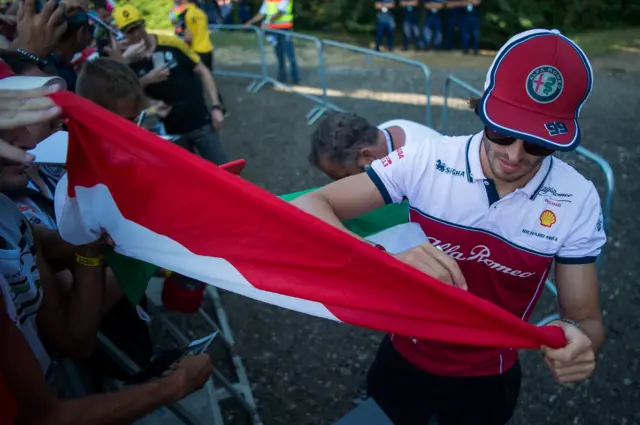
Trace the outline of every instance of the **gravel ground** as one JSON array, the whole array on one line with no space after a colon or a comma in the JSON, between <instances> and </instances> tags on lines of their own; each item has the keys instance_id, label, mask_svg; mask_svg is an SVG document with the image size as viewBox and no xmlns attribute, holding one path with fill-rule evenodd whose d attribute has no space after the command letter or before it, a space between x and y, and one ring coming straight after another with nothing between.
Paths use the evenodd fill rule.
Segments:
<instances>
[{"instance_id":1,"label":"gravel ground","mask_svg":"<svg viewBox=\"0 0 640 425\"><path fill-rule=\"evenodd\" d=\"M615 170L617 190L612 217L612 228L601 275L601 302L607 329L607 342L599 357L598 369L593 378L580 384L561 386L552 380L537 352L521 353L524 380L514 425L537 424L562 424L625 425L640 424L640 328L636 313L640 300L636 265L623 253L639 243L640 208L636 200L640 194L640 183L636 176L640 151L634 136L640 135L640 123L636 116L640 110L640 56L629 55L609 61L605 58L596 61L596 85L592 96L582 114L585 146L603 156ZM381 337L379 333L342 324L337 324L262 304L231 294L224 294L223 300L235 334L238 348L247 366L262 417L266 424L331 424L352 408ZM232 78L217 78L231 113L221 137L231 157L247 159L246 179L279 195L325 183L325 178L307 165L309 127L303 117L314 104L296 95L266 88L255 95L245 92L246 81ZM417 94L424 90L424 75L404 67L366 69L335 66L328 72L329 87L347 92L351 97L331 97L342 108L353 110L375 122L396 118L424 121L424 109ZM476 87L481 88L488 59L481 59L483 69L433 67L433 125L439 129L442 109L438 104L445 76L451 72ZM478 121L469 111L451 109L449 133L466 134L478 130ZM535 319L555 310L553 299L546 295L538 305ZM317 86L316 70L302 68L303 84ZM603 181L584 161L576 161L580 170L592 176L601 189ZM458 107L468 95L460 91L454 91ZM385 93L372 96L369 90ZM237 68L246 71L251 67Z\"/></svg>"}]
</instances>

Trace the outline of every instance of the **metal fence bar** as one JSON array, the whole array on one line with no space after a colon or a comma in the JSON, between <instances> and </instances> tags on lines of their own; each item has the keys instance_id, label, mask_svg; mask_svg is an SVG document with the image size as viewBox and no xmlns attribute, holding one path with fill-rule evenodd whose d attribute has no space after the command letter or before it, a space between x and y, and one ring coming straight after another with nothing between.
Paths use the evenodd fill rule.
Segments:
<instances>
[{"instance_id":1,"label":"metal fence bar","mask_svg":"<svg viewBox=\"0 0 640 425\"><path fill-rule=\"evenodd\" d=\"M263 36L259 28L254 26L248 27L241 25L231 25L215 24L208 27L215 30L222 30L246 32L251 31L256 34L258 48L260 60L261 74L234 71L220 70L214 66L214 74L216 75L252 79L253 80L247 88L247 92L256 93L266 84L265 80L269 78L265 52Z\"/></svg>"},{"instance_id":2,"label":"metal fence bar","mask_svg":"<svg viewBox=\"0 0 640 425\"><path fill-rule=\"evenodd\" d=\"M606 234L609 234L610 229L612 209L615 190L615 179L613 171L610 165L602 156L590 151L586 148L579 146L576 150L577 154L596 164L602 171L604 175L606 184L605 189L605 195L602 208L603 214L603 226ZM446 134L448 115L448 99L450 94L451 84L455 85L477 97L482 97L482 92L460 79L450 74L445 81L443 109L442 114L442 126L441 133ZM555 313L547 316L540 320L536 325L543 326L559 318L559 314ZM551 280L547 279L544 286L556 297L558 296L557 288ZM604 249L598 259L597 265L599 270L603 256Z\"/></svg>"},{"instance_id":3,"label":"metal fence bar","mask_svg":"<svg viewBox=\"0 0 640 425\"><path fill-rule=\"evenodd\" d=\"M367 58L373 57L377 57L391 61L401 63L419 68L425 74L425 89L426 101L425 122L427 126L431 127L431 73L428 67L424 63L412 60L386 53L379 52L371 49L356 46L331 40L326 40L322 39L322 44L326 46L330 46L358 53L365 54Z\"/></svg>"}]
</instances>

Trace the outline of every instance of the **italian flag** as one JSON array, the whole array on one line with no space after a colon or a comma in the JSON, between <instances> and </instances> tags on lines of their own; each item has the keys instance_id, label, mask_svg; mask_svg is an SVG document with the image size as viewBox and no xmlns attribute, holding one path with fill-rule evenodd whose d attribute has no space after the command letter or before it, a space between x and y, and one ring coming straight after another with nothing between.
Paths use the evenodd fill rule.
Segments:
<instances>
[{"instance_id":1,"label":"italian flag","mask_svg":"<svg viewBox=\"0 0 640 425\"><path fill-rule=\"evenodd\" d=\"M197 279L210 285L277 306L344 323L421 338L476 346L536 349L542 344L557 348L567 344L559 327L534 327L483 299L437 281L387 254L338 230L250 183L69 92L51 95L64 112L69 130L66 178L61 181L55 196L56 210L61 236L72 244L84 244L97 240L103 229L114 239L117 253ZM388 230L392 240L397 227ZM386 241L384 233L375 236Z\"/></svg>"}]
</instances>

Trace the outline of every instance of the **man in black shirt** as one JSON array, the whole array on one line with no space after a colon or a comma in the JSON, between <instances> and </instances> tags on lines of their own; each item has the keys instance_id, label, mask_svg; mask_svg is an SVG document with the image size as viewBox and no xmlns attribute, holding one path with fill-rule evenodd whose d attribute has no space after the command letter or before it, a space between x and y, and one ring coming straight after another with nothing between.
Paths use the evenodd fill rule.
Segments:
<instances>
[{"instance_id":1,"label":"man in black shirt","mask_svg":"<svg viewBox=\"0 0 640 425\"><path fill-rule=\"evenodd\" d=\"M145 90L146 95L153 99L161 100L171 107L169 115L163 120L167 131L171 135L180 136L176 143L192 151L196 149L201 156L209 161L219 165L227 162L227 157L220 143L216 129L222 125L223 116L216 86L211 74L198 55L191 51L185 43L174 35L153 35L146 32L144 18L140 11L128 3L114 10L114 18L119 29L124 32L130 44L144 42L146 48L139 57L129 61L129 66L136 72ZM208 108L206 95L213 106Z\"/></svg>"}]
</instances>

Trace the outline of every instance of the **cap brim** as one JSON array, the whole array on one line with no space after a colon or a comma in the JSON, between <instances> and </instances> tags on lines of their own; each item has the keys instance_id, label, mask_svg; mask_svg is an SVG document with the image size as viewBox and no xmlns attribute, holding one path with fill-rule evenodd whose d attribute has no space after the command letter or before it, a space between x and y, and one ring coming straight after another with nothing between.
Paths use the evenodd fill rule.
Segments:
<instances>
[{"instance_id":1,"label":"cap brim","mask_svg":"<svg viewBox=\"0 0 640 425\"><path fill-rule=\"evenodd\" d=\"M548 116L516 107L493 96L484 95L478 110L479 115L484 124L506 135L538 144L551 149L562 151L572 151L580 144L580 130L576 119L562 119Z\"/></svg>"},{"instance_id":2,"label":"cap brim","mask_svg":"<svg viewBox=\"0 0 640 425\"><path fill-rule=\"evenodd\" d=\"M27 76L10 76L0 80L0 90L30 90L44 87L48 87L56 85L60 86L61 90L66 90L67 86L65 81L59 77L49 77Z\"/></svg>"}]
</instances>

